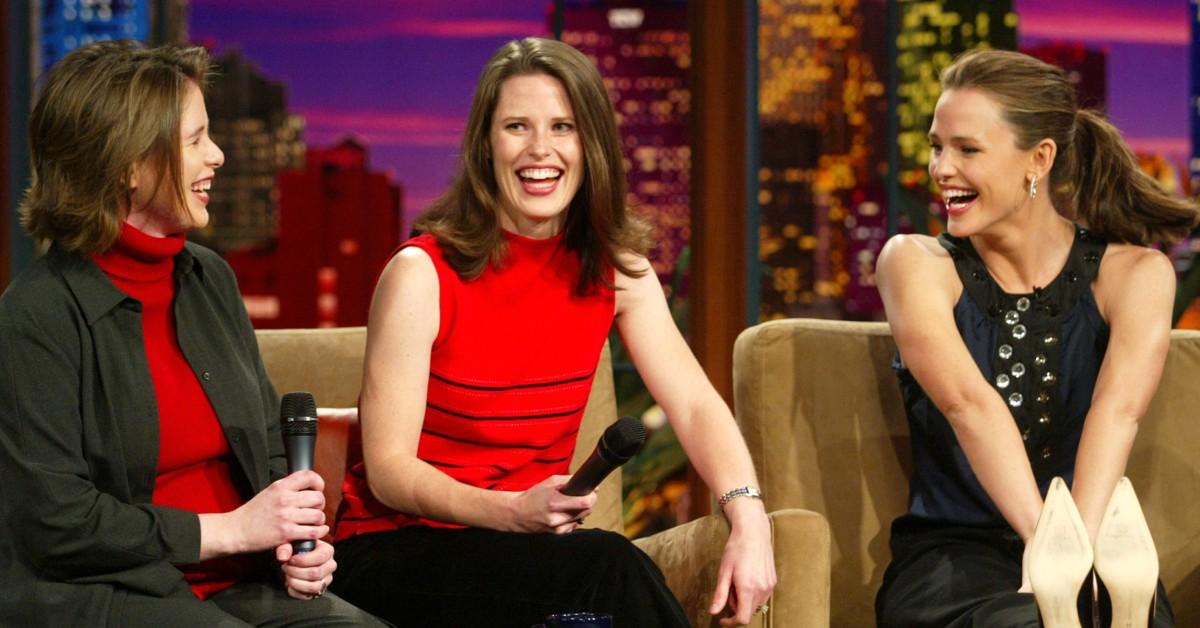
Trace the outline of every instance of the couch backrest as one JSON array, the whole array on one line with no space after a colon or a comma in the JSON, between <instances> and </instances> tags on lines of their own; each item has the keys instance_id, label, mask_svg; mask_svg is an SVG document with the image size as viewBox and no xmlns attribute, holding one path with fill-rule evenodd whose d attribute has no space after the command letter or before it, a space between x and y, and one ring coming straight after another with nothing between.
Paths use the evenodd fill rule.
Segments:
<instances>
[{"instance_id":1,"label":"couch backrest","mask_svg":"<svg viewBox=\"0 0 1200 628\"><path fill-rule=\"evenodd\" d=\"M366 332L364 327L347 328L260 330L256 333L266 370L278 392L308 391L312 393L319 407L344 408L356 406L362 377ZM341 500L341 488L351 434L358 429L356 419L323 417L319 429L314 464L326 482L326 513L330 522ZM592 391L581 427L571 468L575 470L590 453L600 434L616 417L616 407L609 353L607 344L602 353ZM598 504L586 521L587 526L623 532L621 501L621 477L618 469L601 485Z\"/></svg>"},{"instance_id":2,"label":"couch backrest","mask_svg":"<svg viewBox=\"0 0 1200 628\"><path fill-rule=\"evenodd\" d=\"M891 556L888 545L890 521L906 511L911 462L909 433L891 361L895 348L887 324L796 319L764 323L742 332L735 345L734 376L736 414L758 467L768 510L796 507L814 510L828 517L832 534L831 626L874 626L873 600ZM1200 423L1192 419L1200 405L1200 333L1176 331L1172 336L1172 344L1161 386L1142 424L1127 471L1142 500L1161 558L1161 573L1181 625L1200 625L1200 516L1194 504L1200 503Z\"/></svg>"}]
</instances>

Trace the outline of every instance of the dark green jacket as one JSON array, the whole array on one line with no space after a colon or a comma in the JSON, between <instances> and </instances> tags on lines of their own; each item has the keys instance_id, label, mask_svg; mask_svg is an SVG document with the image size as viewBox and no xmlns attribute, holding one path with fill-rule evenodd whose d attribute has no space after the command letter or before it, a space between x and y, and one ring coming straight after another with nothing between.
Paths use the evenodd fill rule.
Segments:
<instances>
[{"instance_id":1,"label":"dark green jacket","mask_svg":"<svg viewBox=\"0 0 1200 628\"><path fill-rule=\"evenodd\" d=\"M0 625L102 625L131 592L156 596L191 595L177 566L198 562L200 547L199 519L194 513L151 504L158 458L158 410L142 339L141 304L119 291L90 259L53 247L0 296L0 614ZM211 250L189 243L175 258L176 296L174 310L179 344L210 400L238 462L239 476L233 479L247 499L286 473L278 422L278 398L267 376L230 267Z\"/></svg>"}]
</instances>

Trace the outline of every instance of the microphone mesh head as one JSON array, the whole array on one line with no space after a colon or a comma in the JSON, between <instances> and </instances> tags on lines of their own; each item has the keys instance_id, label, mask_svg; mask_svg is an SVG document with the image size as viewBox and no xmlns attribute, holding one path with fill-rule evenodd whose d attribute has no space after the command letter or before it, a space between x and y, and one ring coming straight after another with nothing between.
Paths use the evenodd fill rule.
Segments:
<instances>
[{"instance_id":1,"label":"microphone mesh head","mask_svg":"<svg viewBox=\"0 0 1200 628\"><path fill-rule=\"evenodd\" d=\"M602 439L606 448L610 452L627 460L639 451L646 439L647 434L644 425L640 420L633 417L626 416L619 419L607 428L604 433Z\"/></svg>"},{"instance_id":2,"label":"microphone mesh head","mask_svg":"<svg viewBox=\"0 0 1200 628\"><path fill-rule=\"evenodd\" d=\"M284 395L281 401L280 414L281 425L284 435L294 435L315 434L317 427L317 414L315 400L312 394L307 392L292 392Z\"/></svg>"},{"instance_id":3,"label":"microphone mesh head","mask_svg":"<svg viewBox=\"0 0 1200 628\"><path fill-rule=\"evenodd\" d=\"M312 394L308 392L294 392L285 394L282 398L280 414L283 419L298 417L316 417L316 407L315 400Z\"/></svg>"}]
</instances>

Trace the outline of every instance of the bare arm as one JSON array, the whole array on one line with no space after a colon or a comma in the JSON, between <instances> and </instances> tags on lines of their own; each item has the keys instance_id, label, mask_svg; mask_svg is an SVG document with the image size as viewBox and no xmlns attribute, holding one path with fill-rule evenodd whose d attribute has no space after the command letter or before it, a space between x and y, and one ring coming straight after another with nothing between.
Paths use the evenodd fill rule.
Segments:
<instances>
[{"instance_id":1,"label":"bare arm","mask_svg":"<svg viewBox=\"0 0 1200 628\"><path fill-rule=\"evenodd\" d=\"M718 495L741 486L758 486L754 466L739 430L727 405L713 387L674 324L660 285L645 258L631 256L626 260L635 268L645 268L648 272L638 279L617 273L617 326L637 368L652 395L664 410L690 460L711 491ZM710 612L717 613L724 607L732 585L737 600L736 617L723 619L723 626L733 622L748 623L751 613L768 598L776 580L768 521L761 500L741 498L729 502L724 509L732 529L723 559L717 591Z\"/></svg>"},{"instance_id":2,"label":"bare arm","mask_svg":"<svg viewBox=\"0 0 1200 628\"><path fill-rule=\"evenodd\" d=\"M391 260L381 277L370 310L363 382L360 404L364 459L370 490L382 503L398 511L427 518L485 528L515 531L563 530L581 512L589 510L596 496L568 497L557 492L553 478L523 493L485 490L459 482L416 457L424 415L430 368L430 357L439 326L439 285L436 271L427 253L415 247L404 249Z\"/></svg>"},{"instance_id":3,"label":"bare arm","mask_svg":"<svg viewBox=\"0 0 1200 628\"><path fill-rule=\"evenodd\" d=\"M1167 257L1158 251L1139 247L1114 245L1102 262L1102 282L1097 285L1096 296L1102 312L1110 327L1110 340L1098 377L1076 457L1073 495L1091 538L1095 538L1104 510L1116 484L1124 472L1141 417L1144 413L1158 386L1169 345L1175 282L1174 272Z\"/></svg>"},{"instance_id":4,"label":"bare arm","mask_svg":"<svg viewBox=\"0 0 1200 628\"><path fill-rule=\"evenodd\" d=\"M953 310L961 289L948 255L931 237L899 235L890 239L879 257L877 275L887 317L903 361L931 400L947 418L976 476L1009 525L1024 539L1032 537L1042 505L1042 500L1017 427L1002 398L992 388L973 361L955 325Z\"/></svg>"}]
</instances>

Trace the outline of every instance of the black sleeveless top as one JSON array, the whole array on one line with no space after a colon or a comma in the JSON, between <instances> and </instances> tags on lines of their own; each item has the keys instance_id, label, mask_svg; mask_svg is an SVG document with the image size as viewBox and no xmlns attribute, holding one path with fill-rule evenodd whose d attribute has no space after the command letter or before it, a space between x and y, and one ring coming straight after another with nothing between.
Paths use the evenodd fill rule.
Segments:
<instances>
[{"instance_id":1,"label":"black sleeveless top","mask_svg":"<svg viewBox=\"0 0 1200 628\"><path fill-rule=\"evenodd\" d=\"M1070 485L1078 445L1109 336L1109 328L1100 315L1091 288L1107 244L1079 226L1064 268L1051 283L1028 294L1008 294L994 281L970 241L943 234L937 240L950 254L965 289L954 308L955 323L977 367L1005 402L1025 442L1026 451L1043 497L1053 476L1062 476ZM1008 525L977 479L946 418L930 400L896 354L895 363L912 438L913 474L910 483L910 509L907 517L964 525L1001 527Z\"/></svg>"}]
</instances>

